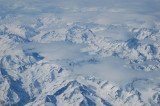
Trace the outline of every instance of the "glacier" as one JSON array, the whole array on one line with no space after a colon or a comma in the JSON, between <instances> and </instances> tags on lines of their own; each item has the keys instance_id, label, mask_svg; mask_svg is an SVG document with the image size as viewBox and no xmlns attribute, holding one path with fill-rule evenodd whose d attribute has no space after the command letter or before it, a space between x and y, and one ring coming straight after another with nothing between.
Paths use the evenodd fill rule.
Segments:
<instances>
[{"instance_id":1,"label":"glacier","mask_svg":"<svg viewBox=\"0 0 160 106\"><path fill-rule=\"evenodd\" d=\"M121 1L104 0L100 1L96 0L89 1L81 0L62 0L58 1L54 0L33 0L35 1L27 0L20 1L18 0L0 0L0 73L0 105L5 106L42 106L124 106L160 106L160 85L159 81L160 77L160 22L159 18L160 14L160 4L159 0L147 0L136 1L119 0Z\"/></svg>"}]
</instances>

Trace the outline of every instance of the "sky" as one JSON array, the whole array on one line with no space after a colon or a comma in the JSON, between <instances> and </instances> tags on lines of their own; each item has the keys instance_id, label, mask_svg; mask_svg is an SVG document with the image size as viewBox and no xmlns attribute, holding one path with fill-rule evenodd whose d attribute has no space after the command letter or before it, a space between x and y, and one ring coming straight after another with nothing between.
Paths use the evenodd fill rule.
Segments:
<instances>
[{"instance_id":1,"label":"sky","mask_svg":"<svg viewBox=\"0 0 160 106\"><path fill-rule=\"evenodd\" d=\"M58 16L62 18L67 21L94 22L100 24L124 24L126 23L131 25L138 24L146 24L151 27L155 21L160 21L160 1L158 0L106 0L56 0L22 0L24 1L18 0L0 0L0 6L1 10L0 12L1 16L4 16L12 14L13 15L25 15L33 17L33 16L37 16L46 14L50 14Z\"/></svg>"}]
</instances>

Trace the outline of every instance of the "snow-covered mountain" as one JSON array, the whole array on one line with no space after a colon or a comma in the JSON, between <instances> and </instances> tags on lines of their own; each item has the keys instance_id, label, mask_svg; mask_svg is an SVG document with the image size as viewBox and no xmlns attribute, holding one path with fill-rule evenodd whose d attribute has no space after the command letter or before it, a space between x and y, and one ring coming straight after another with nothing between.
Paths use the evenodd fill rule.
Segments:
<instances>
[{"instance_id":1,"label":"snow-covered mountain","mask_svg":"<svg viewBox=\"0 0 160 106\"><path fill-rule=\"evenodd\" d=\"M86 5L81 2L75 3L71 0L69 3L65 2L54 2L57 3L52 5L53 1L48 0L48 2L34 0L34 2L24 0L24 2L16 0L8 2L1 0L0 5L1 12L0 19L0 99L0 105L5 106L11 105L20 106L24 105L29 106L45 105L46 106L115 106L149 106L160 106L160 82L159 84L160 74L160 22L156 18L160 15L156 10L152 9L149 11L155 11L153 14L153 20L152 22L149 13L140 15L142 11L134 10L130 6L131 10L127 10L128 8L125 4L118 2L117 3L122 6L126 6L123 8L110 8L103 5L104 0L101 4L94 0L93 4L90 2L86 2ZM128 18L119 18L121 22L117 21L116 16L121 16L122 13L124 15ZM153 0L153 4L160 3L156 0ZM77 8L71 5L70 3L76 4ZM144 4L143 12L146 8L147 4ZM110 19L104 19L107 15ZM107 2L113 5L111 1ZM133 12L138 12L137 15ZM139 4L132 4L136 6Z\"/></svg>"}]
</instances>

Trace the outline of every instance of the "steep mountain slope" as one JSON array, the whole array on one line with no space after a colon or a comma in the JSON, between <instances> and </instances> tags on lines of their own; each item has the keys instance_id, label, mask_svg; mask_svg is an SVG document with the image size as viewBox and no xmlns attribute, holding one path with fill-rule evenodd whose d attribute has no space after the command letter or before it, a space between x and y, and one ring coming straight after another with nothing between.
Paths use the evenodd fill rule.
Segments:
<instances>
[{"instance_id":1,"label":"steep mountain slope","mask_svg":"<svg viewBox=\"0 0 160 106\"><path fill-rule=\"evenodd\" d=\"M35 106L39 105L52 106L121 106L160 106L160 85L159 81L160 77L160 25L159 16L160 4L158 0L127 1L117 1L116 3L111 0L103 0L100 2L96 0L88 1L82 0L75 2L73 0L63 1L58 1L46 0L48 1L37 0L33 1L29 0L17 1L19 0L1 0L0 3L0 81L0 105L5 106L11 105L16 106Z\"/></svg>"},{"instance_id":2,"label":"steep mountain slope","mask_svg":"<svg viewBox=\"0 0 160 106\"><path fill-rule=\"evenodd\" d=\"M69 72L63 69L56 65L47 62L40 56L36 53L25 53L27 52L16 48L17 42L17 38L10 38L6 35L1 35L1 42L4 47L9 48L2 51L1 52L1 59L1 105L40 105L44 104L49 105L62 105L61 103L68 105L106 105L111 105L116 103L121 104L129 104L123 101L129 101L133 100L137 102L134 103L143 104L138 99L138 95L134 91L130 93L122 90L110 82L96 79L94 77L90 77L76 76L76 77Z\"/></svg>"},{"instance_id":3,"label":"steep mountain slope","mask_svg":"<svg viewBox=\"0 0 160 106\"><path fill-rule=\"evenodd\" d=\"M113 41L108 38L103 37L99 37L88 28L85 28L85 26L77 25L72 25L72 27L65 27L66 33L61 34L56 31L52 31L47 33L41 32L40 33L41 29L45 29L45 23L37 29L36 28L24 27L18 27L17 25L18 30L25 30L25 36L18 35L18 33L13 33L6 25L3 31L1 27L0 45L4 48L1 48L1 88L0 92L1 94L0 100L2 105L43 105L41 104L50 105L105 105L109 106L112 105L140 105L159 104L159 95L158 76L155 81L155 79L151 77L147 78L137 79L136 78L121 88L119 85L110 81L106 81L100 80L90 76L76 75L73 73L64 69L57 65L47 62L43 56L40 56L38 52L29 52L29 49L22 49L19 45L29 42L43 42L63 41L61 40L69 41L73 43L83 43L87 45L83 50L91 55L94 54L102 56L117 56L128 60L129 67L133 68L147 71L154 70L159 68L159 44L155 43L151 44L153 41L148 42L148 38L153 38L159 34L158 30L156 33L148 35L150 37L140 40L139 37L143 35L144 31L140 29L134 37L129 39L125 41ZM143 65L146 61L147 64ZM156 37L156 43L158 38ZM150 86L146 86L149 84ZM146 68L139 68L144 67Z\"/></svg>"}]
</instances>

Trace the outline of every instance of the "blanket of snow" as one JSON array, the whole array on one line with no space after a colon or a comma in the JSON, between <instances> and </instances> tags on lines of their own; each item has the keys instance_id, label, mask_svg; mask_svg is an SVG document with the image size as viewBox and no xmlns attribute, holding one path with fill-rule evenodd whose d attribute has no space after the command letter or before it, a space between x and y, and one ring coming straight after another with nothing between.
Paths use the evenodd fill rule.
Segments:
<instances>
[{"instance_id":1,"label":"blanket of snow","mask_svg":"<svg viewBox=\"0 0 160 106\"><path fill-rule=\"evenodd\" d=\"M24 106L22 105L31 106L43 105L48 106L114 106L160 106L160 40L160 0L133 0L135 1L127 0L22 0L0 0L0 105L4 106L13 105Z\"/></svg>"}]
</instances>

